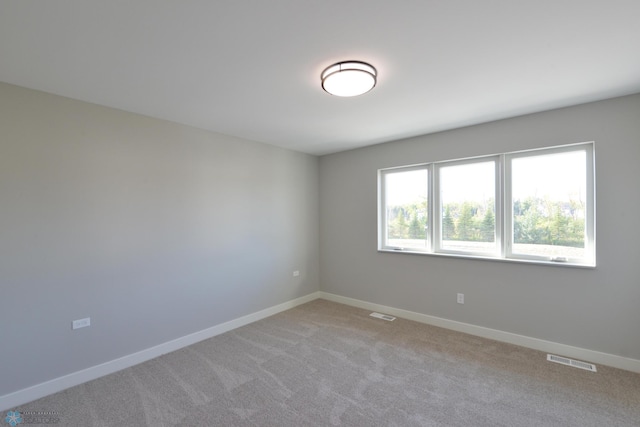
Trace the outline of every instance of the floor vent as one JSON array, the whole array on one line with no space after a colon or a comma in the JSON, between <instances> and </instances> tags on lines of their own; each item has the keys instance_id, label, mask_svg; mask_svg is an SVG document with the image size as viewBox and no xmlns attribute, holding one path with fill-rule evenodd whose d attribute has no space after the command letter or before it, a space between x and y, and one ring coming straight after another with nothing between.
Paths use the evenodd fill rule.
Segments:
<instances>
[{"instance_id":1,"label":"floor vent","mask_svg":"<svg viewBox=\"0 0 640 427\"><path fill-rule=\"evenodd\" d=\"M553 362L563 364L569 366L578 368L586 370L593 372L597 372L596 365L588 363L567 358L555 355L549 354L547 356L547 360Z\"/></svg>"},{"instance_id":2,"label":"floor vent","mask_svg":"<svg viewBox=\"0 0 640 427\"><path fill-rule=\"evenodd\" d=\"M374 312L369 315L372 317L373 317L389 321L393 321L397 318L388 315L375 312Z\"/></svg>"}]
</instances>

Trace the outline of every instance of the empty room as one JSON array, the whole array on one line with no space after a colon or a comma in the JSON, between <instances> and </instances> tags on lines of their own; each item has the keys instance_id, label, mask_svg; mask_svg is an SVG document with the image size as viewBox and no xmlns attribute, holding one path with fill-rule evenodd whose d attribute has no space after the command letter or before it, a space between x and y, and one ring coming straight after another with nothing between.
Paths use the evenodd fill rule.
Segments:
<instances>
[{"instance_id":1,"label":"empty room","mask_svg":"<svg viewBox=\"0 0 640 427\"><path fill-rule=\"evenodd\" d=\"M141 426L640 426L640 29L638 0L442 1L151 1L0 0L0 425Z\"/></svg>"}]
</instances>

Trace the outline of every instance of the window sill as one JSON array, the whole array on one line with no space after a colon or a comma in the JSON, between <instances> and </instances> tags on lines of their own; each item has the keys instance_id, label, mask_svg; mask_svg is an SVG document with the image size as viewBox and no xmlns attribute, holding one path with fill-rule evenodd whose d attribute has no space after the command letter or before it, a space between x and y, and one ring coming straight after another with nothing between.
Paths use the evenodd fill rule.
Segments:
<instances>
[{"instance_id":1,"label":"window sill","mask_svg":"<svg viewBox=\"0 0 640 427\"><path fill-rule=\"evenodd\" d=\"M504 258L476 255L428 252L406 249L379 248L377 252L384 253L390 253L401 254L418 255L459 259L478 260L485 261L504 262L508 263L540 265L558 267L568 267L577 268L596 269L596 264L589 264L570 262L560 262L529 259Z\"/></svg>"}]
</instances>

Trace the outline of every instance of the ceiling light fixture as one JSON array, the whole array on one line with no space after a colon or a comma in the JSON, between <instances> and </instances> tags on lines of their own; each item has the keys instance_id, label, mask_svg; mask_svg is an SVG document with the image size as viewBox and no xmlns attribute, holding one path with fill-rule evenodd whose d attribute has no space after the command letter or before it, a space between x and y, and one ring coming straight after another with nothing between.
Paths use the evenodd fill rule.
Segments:
<instances>
[{"instance_id":1,"label":"ceiling light fixture","mask_svg":"<svg viewBox=\"0 0 640 427\"><path fill-rule=\"evenodd\" d=\"M344 61L332 65L326 68L321 74L322 84L322 88L327 92L333 95L343 97L350 97L360 95L369 91L376 85L377 71L374 67L367 63L359 61Z\"/></svg>"}]
</instances>

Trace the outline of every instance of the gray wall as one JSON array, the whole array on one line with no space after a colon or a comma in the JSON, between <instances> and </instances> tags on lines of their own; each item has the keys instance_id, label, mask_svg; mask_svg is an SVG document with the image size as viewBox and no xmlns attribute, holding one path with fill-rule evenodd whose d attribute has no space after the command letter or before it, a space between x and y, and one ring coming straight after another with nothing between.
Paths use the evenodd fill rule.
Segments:
<instances>
[{"instance_id":1,"label":"gray wall","mask_svg":"<svg viewBox=\"0 0 640 427\"><path fill-rule=\"evenodd\" d=\"M129 354L313 292L318 291L318 161L315 157L0 83L0 291L2 299L0 314L0 396L32 385ZM71 332L72 320L91 316L92 327ZM300 277L292 277L292 270L300 269Z\"/></svg>"},{"instance_id":2,"label":"gray wall","mask_svg":"<svg viewBox=\"0 0 640 427\"><path fill-rule=\"evenodd\" d=\"M320 159L320 184L321 278L323 291L388 306L625 357L640 359L640 94L626 97L536 114L325 156ZM596 141L597 233L597 269L587 269L377 252L377 169L389 167L572 143ZM465 305L456 304L456 292L465 293Z\"/></svg>"}]
</instances>

